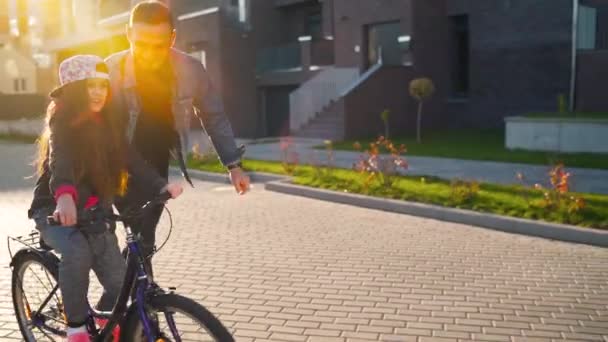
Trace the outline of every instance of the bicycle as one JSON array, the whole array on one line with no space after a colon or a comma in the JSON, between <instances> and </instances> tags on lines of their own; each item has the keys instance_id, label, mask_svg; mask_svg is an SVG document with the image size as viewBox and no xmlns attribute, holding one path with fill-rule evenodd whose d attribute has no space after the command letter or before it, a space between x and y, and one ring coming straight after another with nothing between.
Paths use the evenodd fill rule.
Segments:
<instances>
[{"instance_id":1,"label":"bicycle","mask_svg":"<svg viewBox=\"0 0 608 342\"><path fill-rule=\"evenodd\" d=\"M89 317L86 327L94 342L111 341L113 329L116 325L120 325L120 341L138 342L205 341L233 342L234 338L220 321L203 306L190 299L174 293L175 287L165 291L148 275L141 252L139 235L134 235L128 224L128 219L134 217L101 212L97 207L78 218L78 225L83 231L92 220L104 219L109 223L121 222L125 230L127 249L126 261L127 269L121 292L111 312L96 311L89 303ZM45 243L35 230L26 237L9 237L7 243L11 257L13 305L21 333L26 341L37 341L37 338L45 338L50 341L56 341L53 336L61 338L67 336L67 323L58 284L57 285L59 259ZM34 307L23 288L31 281L37 281L42 285L34 289L36 297L41 301ZM165 193L143 206L138 214L141 214L154 205L164 203L171 197ZM26 246L13 255L10 246L11 240ZM96 326L95 318L107 319L108 323L102 328ZM39 270L43 273L27 277L29 270ZM161 329L161 322L166 323L165 329ZM49 222L54 224L52 217L48 217ZM175 317L180 313L186 318Z\"/></svg>"}]
</instances>

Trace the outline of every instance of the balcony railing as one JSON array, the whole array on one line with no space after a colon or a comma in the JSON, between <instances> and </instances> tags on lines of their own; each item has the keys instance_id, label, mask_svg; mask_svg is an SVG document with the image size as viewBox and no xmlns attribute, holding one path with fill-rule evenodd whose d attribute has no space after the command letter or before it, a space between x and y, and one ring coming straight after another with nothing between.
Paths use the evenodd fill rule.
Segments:
<instances>
[{"instance_id":1,"label":"balcony railing","mask_svg":"<svg viewBox=\"0 0 608 342\"><path fill-rule=\"evenodd\" d=\"M185 15L189 13L193 13L215 7L219 7L222 1L216 0L180 0L178 1L170 1L172 12L177 16Z\"/></svg>"},{"instance_id":2,"label":"balcony railing","mask_svg":"<svg viewBox=\"0 0 608 342\"><path fill-rule=\"evenodd\" d=\"M296 5L307 3L313 3L317 1L315 0L274 0L275 6L276 7L283 7L287 6Z\"/></svg>"},{"instance_id":3,"label":"balcony railing","mask_svg":"<svg viewBox=\"0 0 608 342\"><path fill-rule=\"evenodd\" d=\"M301 66L301 45L297 42L289 44L267 48L259 50L257 54L256 66L256 70L258 74L271 71L293 69Z\"/></svg>"}]
</instances>

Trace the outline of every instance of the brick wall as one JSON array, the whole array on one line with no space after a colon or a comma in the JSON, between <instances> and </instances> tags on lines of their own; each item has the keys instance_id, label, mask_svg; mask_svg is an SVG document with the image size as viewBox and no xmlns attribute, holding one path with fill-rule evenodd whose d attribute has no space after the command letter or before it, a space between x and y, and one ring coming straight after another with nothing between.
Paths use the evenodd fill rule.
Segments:
<instances>
[{"instance_id":1,"label":"brick wall","mask_svg":"<svg viewBox=\"0 0 608 342\"><path fill-rule=\"evenodd\" d=\"M455 124L466 126L492 126L501 125L504 116L524 113L530 111L555 111L559 93L568 94L570 77L572 9L570 0L451 0L447 2L448 15L469 14L470 36L470 89L468 102L447 102L447 109Z\"/></svg>"}]
</instances>

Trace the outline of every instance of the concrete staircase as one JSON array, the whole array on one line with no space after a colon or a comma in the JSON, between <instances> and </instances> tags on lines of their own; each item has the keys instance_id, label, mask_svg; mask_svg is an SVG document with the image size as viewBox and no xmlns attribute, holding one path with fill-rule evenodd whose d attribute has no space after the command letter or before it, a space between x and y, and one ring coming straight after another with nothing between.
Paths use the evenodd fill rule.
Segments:
<instances>
[{"instance_id":1,"label":"concrete staircase","mask_svg":"<svg viewBox=\"0 0 608 342\"><path fill-rule=\"evenodd\" d=\"M319 73L290 94L290 131L292 136L299 137L336 140L344 138L344 118L337 105L344 90L359 79L359 70L355 68L343 68L329 67Z\"/></svg>"},{"instance_id":2,"label":"concrete staircase","mask_svg":"<svg viewBox=\"0 0 608 342\"><path fill-rule=\"evenodd\" d=\"M357 69L343 69L331 68L318 75L290 94L290 127L292 136L304 138L312 138L336 141L344 140L346 128L343 100L347 95L381 69L383 63L380 61L360 76Z\"/></svg>"},{"instance_id":3,"label":"concrete staircase","mask_svg":"<svg viewBox=\"0 0 608 342\"><path fill-rule=\"evenodd\" d=\"M337 141L343 140L345 127L344 114L337 109L337 102L333 101L314 117L306 124L292 135L296 137L309 138L318 138L326 140Z\"/></svg>"}]
</instances>

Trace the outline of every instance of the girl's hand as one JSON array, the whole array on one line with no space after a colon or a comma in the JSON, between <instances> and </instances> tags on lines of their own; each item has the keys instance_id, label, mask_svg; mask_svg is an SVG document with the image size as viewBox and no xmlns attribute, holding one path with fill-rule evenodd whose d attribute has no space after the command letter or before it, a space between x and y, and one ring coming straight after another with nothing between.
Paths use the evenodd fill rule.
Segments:
<instances>
[{"instance_id":1,"label":"girl's hand","mask_svg":"<svg viewBox=\"0 0 608 342\"><path fill-rule=\"evenodd\" d=\"M73 198L71 194L63 194L57 199L57 203L56 208L53 214L55 221L60 222L62 226L66 227L76 225L77 221L77 212L76 205Z\"/></svg>"}]
</instances>

